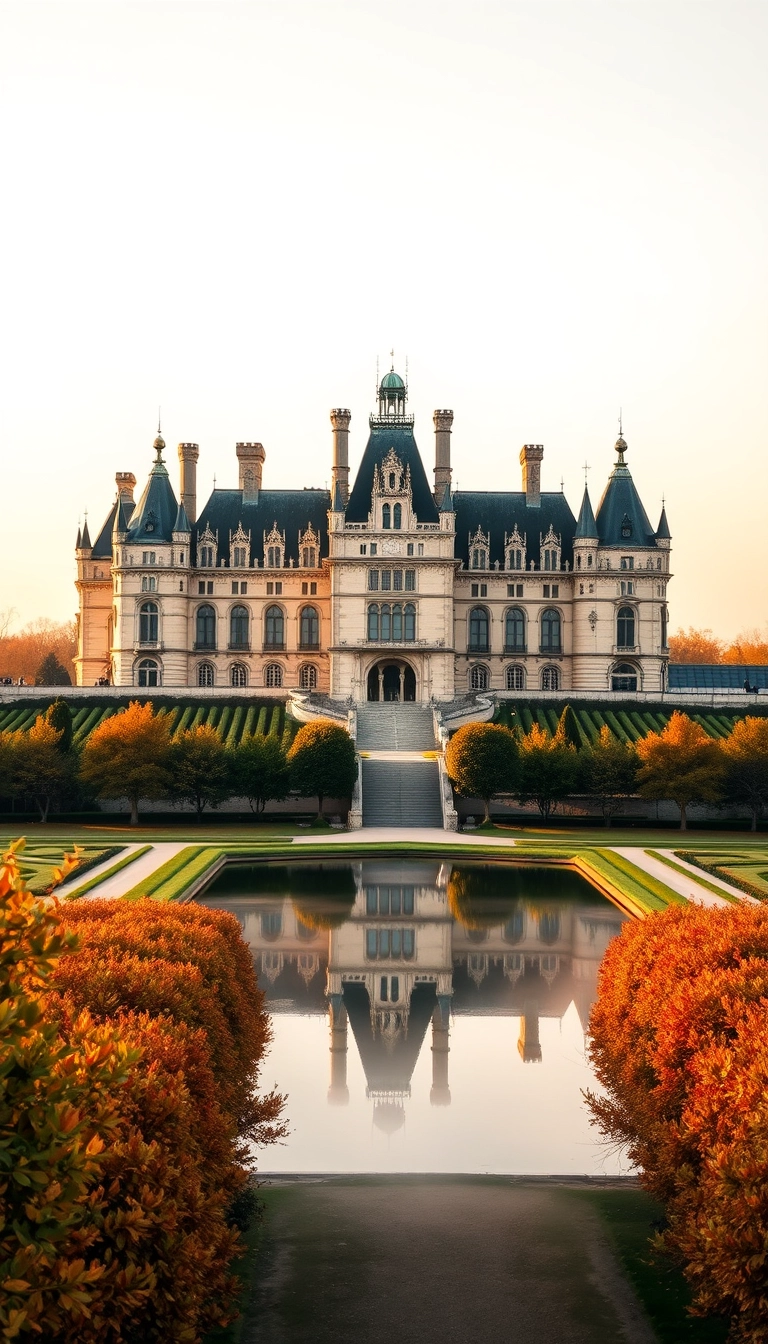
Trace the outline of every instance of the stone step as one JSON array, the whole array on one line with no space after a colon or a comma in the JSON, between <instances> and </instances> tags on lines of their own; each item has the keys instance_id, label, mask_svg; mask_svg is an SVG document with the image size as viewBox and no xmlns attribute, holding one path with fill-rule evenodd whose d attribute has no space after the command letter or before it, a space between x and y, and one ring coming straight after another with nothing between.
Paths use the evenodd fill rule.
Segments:
<instances>
[{"instance_id":1,"label":"stone step","mask_svg":"<svg viewBox=\"0 0 768 1344\"><path fill-rule=\"evenodd\" d=\"M410 751L435 749L433 714L429 707L413 704L393 702L370 703L357 710L357 745L359 750L374 750L378 749Z\"/></svg>"},{"instance_id":2,"label":"stone step","mask_svg":"<svg viewBox=\"0 0 768 1344\"><path fill-rule=\"evenodd\" d=\"M443 821L440 801L438 769L436 761L394 761L364 760L362 784L363 794L363 826L442 827Z\"/></svg>"}]
</instances>

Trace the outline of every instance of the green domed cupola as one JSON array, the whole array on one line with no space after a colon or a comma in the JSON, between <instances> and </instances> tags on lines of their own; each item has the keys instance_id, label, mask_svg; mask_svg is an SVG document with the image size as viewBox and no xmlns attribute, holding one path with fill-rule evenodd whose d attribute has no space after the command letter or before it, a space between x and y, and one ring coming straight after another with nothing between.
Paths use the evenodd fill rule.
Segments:
<instances>
[{"instance_id":1,"label":"green domed cupola","mask_svg":"<svg viewBox=\"0 0 768 1344\"><path fill-rule=\"evenodd\" d=\"M407 396L407 384L395 370L393 364L390 370L382 379L378 389L379 411L379 416L404 416Z\"/></svg>"}]
</instances>

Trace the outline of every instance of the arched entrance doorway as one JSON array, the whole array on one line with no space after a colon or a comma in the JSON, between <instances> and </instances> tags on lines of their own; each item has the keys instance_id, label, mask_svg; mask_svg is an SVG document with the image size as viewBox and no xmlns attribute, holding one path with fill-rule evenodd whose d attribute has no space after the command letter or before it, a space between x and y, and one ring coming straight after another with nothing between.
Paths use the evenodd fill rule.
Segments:
<instances>
[{"instance_id":1,"label":"arched entrance doorway","mask_svg":"<svg viewBox=\"0 0 768 1344\"><path fill-rule=\"evenodd\" d=\"M367 681L367 701L416 701L416 679L414 671L407 663L389 660L376 663L369 671Z\"/></svg>"}]
</instances>

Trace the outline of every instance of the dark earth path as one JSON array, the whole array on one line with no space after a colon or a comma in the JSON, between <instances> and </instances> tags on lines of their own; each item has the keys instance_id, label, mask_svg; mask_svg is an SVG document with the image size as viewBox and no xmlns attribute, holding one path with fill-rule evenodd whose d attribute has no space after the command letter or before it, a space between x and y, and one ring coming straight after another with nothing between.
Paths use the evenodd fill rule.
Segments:
<instances>
[{"instance_id":1,"label":"dark earth path","mask_svg":"<svg viewBox=\"0 0 768 1344\"><path fill-rule=\"evenodd\" d=\"M266 1190L266 1239L259 1282L253 1288L241 1337L242 1344L460 1344L502 1341L512 1344L655 1344L656 1338L588 1203L564 1186L549 1183L462 1178L443 1181L393 1177L385 1180L329 1178L270 1185Z\"/></svg>"}]
</instances>

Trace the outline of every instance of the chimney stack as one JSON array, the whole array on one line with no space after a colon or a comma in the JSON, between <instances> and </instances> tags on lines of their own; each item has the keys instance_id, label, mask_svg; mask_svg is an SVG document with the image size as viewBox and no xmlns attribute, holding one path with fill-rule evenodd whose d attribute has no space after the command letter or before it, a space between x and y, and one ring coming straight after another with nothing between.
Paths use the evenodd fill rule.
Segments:
<instances>
[{"instance_id":1,"label":"chimney stack","mask_svg":"<svg viewBox=\"0 0 768 1344\"><path fill-rule=\"evenodd\" d=\"M344 505L346 506L349 496L349 459L348 455L349 435L349 427L351 419L351 413L348 409L340 408L334 408L330 413L333 435L333 449L331 483L331 500L335 499L337 482L339 484Z\"/></svg>"},{"instance_id":2,"label":"chimney stack","mask_svg":"<svg viewBox=\"0 0 768 1344\"><path fill-rule=\"evenodd\" d=\"M136 484L136 478L134 474L130 472L118 472L115 477L118 495L118 499L123 499L131 503L134 503L134 491Z\"/></svg>"},{"instance_id":3,"label":"chimney stack","mask_svg":"<svg viewBox=\"0 0 768 1344\"><path fill-rule=\"evenodd\" d=\"M257 503L259 493L262 487L262 471L265 458L265 451L261 443L251 442L246 443L240 442L236 444L236 454L239 464L239 484L238 488L243 492L243 503Z\"/></svg>"},{"instance_id":4,"label":"chimney stack","mask_svg":"<svg viewBox=\"0 0 768 1344\"><path fill-rule=\"evenodd\" d=\"M181 501L191 525L196 521L196 466L199 456L199 444L183 442L178 444L178 454L180 465L180 487Z\"/></svg>"},{"instance_id":5,"label":"chimney stack","mask_svg":"<svg viewBox=\"0 0 768 1344\"><path fill-rule=\"evenodd\" d=\"M543 445L531 444L525 444L520 453L520 462L522 466L522 487L526 497L526 506L540 508L540 497L541 493L540 480L541 463L544 453Z\"/></svg>"},{"instance_id":6,"label":"chimney stack","mask_svg":"<svg viewBox=\"0 0 768 1344\"><path fill-rule=\"evenodd\" d=\"M453 411L448 409L434 411L433 419L435 428L435 462L434 477L435 483L434 496L439 508L444 498L446 485L450 487L452 476L450 446L451 427L453 420Z\"/></svg>"}]
</instances>

